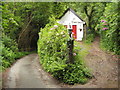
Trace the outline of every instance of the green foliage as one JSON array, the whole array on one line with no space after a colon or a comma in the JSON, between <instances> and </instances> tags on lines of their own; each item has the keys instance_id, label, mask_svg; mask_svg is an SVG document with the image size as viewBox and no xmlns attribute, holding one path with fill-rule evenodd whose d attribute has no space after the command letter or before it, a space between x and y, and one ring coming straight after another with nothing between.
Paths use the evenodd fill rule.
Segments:
<instances>
[{"instance_id":1,"label":"green foliage","mask_svg":"<svg viewBox=\"0 0 120 90\"><path fill-rule=\"evenodd\" d=\"M50 22L53 24L48 24L44 27L46 28L40 30L41 32L39 33L38 48L38 53L40 57L40 61L42 65L43 63L43 66L47 71L52 72L59 70L64 69L65 65L66 66L65 62L66 64L67 56L67 43L66 45L69 35L68 37L67 30L64 26L63 26L57 23L54 23Z\"/></svg>"},{"instance_id":2,"label":"green foliage","mask_svg":"<svg viewBox=\"0 0 120 90\"><path fill-rule=\"evenodd\" d=\"M103 13L104 15L100 17L100 21L98 22L101 22L97 25L97 29L98 28L101 39L101 47L109 51L111 51L117 54L120 54L120 48L119 41L120 43L120 39L119 35L120 37L118 22L119 15L118 12L118 3L107 3L105 9L104 13Z\"/></svg>"},{"instance_id":3,"label":"green foliage","mask_svg":"<svg viewBox=\"0 0 120 90\"><path fill-rule=\"evenodd\" d=\"M83 53L82 55L83 51L82 49L81 49L79 44L81 43L74 41L74 47L75 45L73 52L74 63L72 64L67 64L67 66L62 70L57 71L53 73L52 73L54 77L55 77L59 80L65 83L72 85L76 83L79 83L84 84L89 80L87 79L92 78L92 76L89 69L86 67L84 62L83 61Z\"/></svg>"},{"instance_id":4,"label":"green foliage","mask_svg":"<svg viewBox=\"0 0 120 90\"><path fill-rule=\"evenodd\" d=\"M84 65L79 62L75 62L75 64L69 64L62 70L57 71L53 73L52 73L54 77L55 77L59 80L65 83L72 85L76 83L79 83L84 84L89 80L87 79L92 77L90 73L89 74L89 69L85 67L84 66Z\"/></svg>"},{"instance_id":5,"label":"green foliage","mask_svg":"<svg viewBox=\"0 0 120 90\"><path fill-rule=\"evenodd\" d=\"M96 2L92 3L86 2L78 2L74 4L76 5L72 8L76 9L77 12L80 17L81 15L81 18L85 21L87 26L92 33L93 34L95 34L95 27L100 17L103 13L102 12L104 11L105 3L104 2L102 3Z\"/></svg>"},{"instance_id":6,"label":"green foliage","mask_svg":"<svg viewBox=\"0 0 120 90\"><path fill-rule=\"evenodd\" d=\"M11 10L12 6L13 8L12 3L9 3L5 4L7 3L2 3L2 25L4 33L11 38L15 40L16 40L17 36L17 35L19 31L18 28L19 30L19 23L17 22L21 22L20 21L19 17L15 16L13 11L15 10Z\"/></svg>"},{"instance_id":7,"label":"green foliage","mask_svg":"<svg viewBox=\"0 0 120 90\"><path fill-rule=\"evenodd\" d=\"M53 5L52 8L52 15L57 19L62 16L64 12L67 8L66 7L67 5L69 5L64 2L55 2L51 5Z\"/></svg>"},{"instance_id":8,"label":"green foliage","mask_svg":"<svg viewBox=\"0 0 120 90\"><path fill-rule=\"evenodd\" d=\"M14 63L15 54L13 50L10 49L14 49L12 48L16 49L16 46L12 47L8 45L10 44L6 45L8 44L5 44L9 42L9 44L12 40L8 37L5 36L5 38L4 37L3 35L3 40L2 39L0 49L2 52L1 53L1 57L0 57L2 61L2 63L3 69L9 67L10 66L13 61ZM4 39L6 40L4 41L3 42ZM8 39L7 40L7 38L8 38ZM7 42L6 43L6 41L7 41Z\"/></svg>"},{"instance_id":9,"label":"green foliage","mask_svg":"<svg viewBox=\"0 0 120 90\"><path fill-rule=\"evenodd\" d=\"M67 64L68 58L67 40L69 39L68 31L67 30L64 26L57 23L54 23L54 20L50 22L52 23L46 25L45 28L41 29L39 34L38 47L38 53L40 58L40 62L45 70L48 72L49 72L55 77L61 81L68 84L83 83L83 84L87 82L89 76L90 78L91 76L91 74L90 74L88 69L85 67L83 61L79 58L81 58L80 53L81 48L80 47L77 42L75 42L76 46L75 44L73 55L74 55L74 64Z\"/></svg>"},{"instance_id":10,"label":"green foliage","mask_svg":"<svg viewBox=\"0 0 120 90\"><path fill-rule=\"evenodd\" d=\"M2 21L3 21L2 25L4 29L5 34L11 38L12 39L16 40L18 43L18 45L19 49L32 48L36 49L37 47L38 33L40 29L41 28L45 27L45 26L49 21L49 17L53 16L57 18L59 18L63 13L65 9L66 4L61 2L29 2L3 2L2 5Z\"/></svg>"},{"instance_id":11,"label":"green foliage","mask_svg":"<svg viewBox=\"0 0 120 90\"><path fill-rule=\"evenodd\" d=\"M94 39L95 35L91 33L89 35L88 33L85 41L86 43L90 43L94 41Z\"/></svg>"},{"instance_id":12,"label":"green foliage","mask_svg":"<svg viewBox=\"0 0 120 90\"><path fill-rule=\"evenodd\" d=\"M2 63L2 69L4 70L6 68L10 67L12 63L13 64L15 61L15 59L17 59L29 53L25 52L24 53L22 52L18 52L18 50L17 43L9 37L3 33L1 37L0 36L1 39L0 44L1 42L0 49L1 52L0 61L1 59L0 63Z\"/></svg>"},{"instance_id":13,"label":"green foliage","mask_svg":"<svg viewBox=\"0 0 120 90\"><path fill-rule=\"evenodd\" d=\"M2 41L1 41L4 46L5 47L9 48L11 50L18 51L17 44L15 41L16 40L13 40L8 36L3 33L2 34L2 38L1 36Z\"/></svg>"}]
</instances>

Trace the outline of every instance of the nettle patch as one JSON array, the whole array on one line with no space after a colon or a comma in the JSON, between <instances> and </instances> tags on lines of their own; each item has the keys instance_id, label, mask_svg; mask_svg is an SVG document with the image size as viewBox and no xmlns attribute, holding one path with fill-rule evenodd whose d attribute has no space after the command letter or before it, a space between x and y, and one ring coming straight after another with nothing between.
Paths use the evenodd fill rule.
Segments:
<instances>
[{"instance_id":1,"label":"nettle patch","mask_svg":"<svg viewBox=\"0 0 120 90\"><path fill-rule=\"evenodd\" d=\"M86 68L83 62L80 58L80 54L79 52L81 48L80 47L77 42L75 42L75 46L73 52L74 63L73 64L69 63L67 63L68 59L68 50L67 41L69 40L69 36L68 31L63 25L56 23L52 23L54 24L47 24L44 28L40 30L38 44L38 54L40 58L40 62L45 70L50 73L56 78L61 81L68 84L82 83L83 84L87 82L88 78L90 78L92 77L88 69L89 68Z\"/></svg>"}]
</instances>

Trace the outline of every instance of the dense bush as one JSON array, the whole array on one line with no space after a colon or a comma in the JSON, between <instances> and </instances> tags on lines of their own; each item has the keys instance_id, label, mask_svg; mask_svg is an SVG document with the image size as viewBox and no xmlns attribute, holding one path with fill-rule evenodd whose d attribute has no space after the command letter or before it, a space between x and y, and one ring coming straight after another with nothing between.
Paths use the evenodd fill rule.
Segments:
<instances>
[{"instance_id":1,"label":"dense bush","mask_svg":"<svg viewBox=\"0 0 120 90\"><path fill-rule=\"evenodd\" d=\"M109 51L115 52L116 54L120 54L120 44L119 46L120 38L119 28L118 21L119 15L118 11L119 13L118 9L119 11L118 7L118 3L107 3L105 9L104 14L103 12L103 17L102 15L100 19L99 23L100 22L97 26L98 29L100 34L101 40L101 47Z\"/></svg>"},{"instance_id":2,"label":"dense bush","mask_svg":"<svg viewBox=\"0 0 120 90\"><path fill-rule=\"evenodd\" d=\"M41 32L39 33L38 48L38 53L40 58L40 62L45 70L48 72L49 72L55 77L61 81L64 81L62 82L70 84L79 83L84 83L86 82L88 77L91 77L91 74L90 74L88 69L85 67L83 62L80 58L80 52L79 54L80 49L79 45L75 45L73 54L74 56L74 63L72 64L67 64L68 59L68 55L67 42L69 38L67 29L64 26L57 23L52 23L48 24L47 24L45 28L41 29Z\"/></svg>"},{"instance_id":3,"label":"dense bush","mask_svg":"<svg viewBox=\"0 0 120 90\"><path fill-rule=\"evenodd\" d=\"M67 64L67 66L62 70L57 71L53 73L52 73L54 77L55 77L59 80L65 82L63 83L71 84L72 84L72 85L76 83L80 83L83 84L87 82L89 78L92 78L92 74L91 76L90 71L86 66L85 68L85 64L82 59L83 59L81 55L80 49L81 51L81 49L78 42L74 41L74 45L75 45L73 52L73 56L74 62L73 64L69 64L71 63Z\"/></svg>"},{"instance_id":4,"label":"dense bush","mask_svg":"<svg viewBox=\"0 0 120 90\"><path fill-rule=\"evenodd\" d=\"M43 66L47 71L52 72L64 69L66 66L66 64L65 64L67 60L68 57L67 52L68 54L67 49L67 41L69 37L67 33L67 29L63 26L59 24L54 24L56 25L52 24L47 24L45 28L40 30L42 31L39 33L38 48L38 53L40 57L40 61L42 65L43 63Z\"/></svg>"},{"instance_id":5,"label":"dense bush","mask_svg":"<svg viewBox=\"0 0 120 90\"><path fill-rule=\"evenodd\" d=\"M9 37L3 33L1 37L0 35L1 40L0 43L1 43L0 48L1 53L0 60L3 60L1 61L2 63L2 69L4 70L6 68L10 67L13 62L14 64L15 60L16 59L17 59L29 53L27 52L18 52L18 50L17 43Z\"/></svg>"},{"instance_id":6,"label":"dense bush","mask_svg":"<svg viewBox=\"0 0 120 90\"><path fill-rule=\"evenodd\" d=\"M27 52L18 52L18 46L16 42L19 34L21 30L21 28L23 25L23 18L21 16L23 15L19 14L19 16L17 12L20 12L21 14L20 9L21 8L17 8L17 7L21 6L22 3L15 3L9 2L11 3L2 3L1 9L2 15L2 28L0 34L1 34L0 37L1 41L0 39L0 61L1 59L0 63L1 65L0 69L4 69L10 67L15 61L17 59L29 53ZM16 8L15 8L14 6L16 6Z\"/></svg>"},{"instance_id":7,"label":"dense bush","mask_svg":"<svg viewBox=\"0 0 120 90\"><path fill-rule=\"evenodd\" d=\"M85 41L86 43L90 43L94 41L94 39L95 35L91 33L89 34L88 34Z\"/></svg>"}]
</instances>

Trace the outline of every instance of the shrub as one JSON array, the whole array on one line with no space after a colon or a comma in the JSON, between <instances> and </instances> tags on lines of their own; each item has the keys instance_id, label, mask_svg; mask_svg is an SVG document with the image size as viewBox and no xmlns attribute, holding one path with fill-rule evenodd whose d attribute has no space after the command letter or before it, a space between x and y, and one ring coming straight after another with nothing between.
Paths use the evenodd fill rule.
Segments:
<instances>
[{"instance_id":1,"label":"shrub","mask_svg":"<svg viewBox=\"0 0 120 90\"><path fill-rule=\"evenodd\" d=\"M15 61L17 59L29 53L25 52L18 52L18 50L17 43L12 39L3 33L1 37L0 45L1 43L0 48L1 53L0 60L1 60L0 63L2 63L2 68L3 70L11 66L11 63L12 65Z\"/></svg>"},{"instance_id":2,"label":"shrub","mask_svg":"<svg viewBox=\"0 0 120 90\"><path fill-rule=\"evenodd\" d=\"M119 46L120 38L119 27L118 22L119 14L118 10L120 9L118 9L119 3L107 3L105 9L104 13L103 11L103 16L100 17L99 24L96 26L99 31L100 35L100 40L101 40L100 44L102 48L108 51L111 51L115 53L116 54L120 55L120 44Z\"/></svg>"},{"instance_id":3,"label":"shrub","mask_svg":"<svg viewBox=\"0 0 120 90\"><path fill-rule=\"evenodd\" d=\"M80 52L80 47L76 41L75 44L77 43L77 44L74 48L73 54L74 58L74 63L72 64L69 63L69 64L66 63L68 59L68 55L67 42L69 38L68 32L66 28L64 26L57 23L53 23L53 22L51 23L46 25L45 28L41 29L39 34L38 47L38 54L40 58L40 62L45 70L50 73L56 78L61 81L68 84L83 83L83 85L86 81L87 83L88 77L91 77L91 75L89 71L84 65L83 61L81 60L79 50Z\"/></svg>"},{"instance_id":4,"label":"shrub","mask_svg":"<svg viewBox=\"0 0 120 90\"><path fill-rule=\"evenodd\" d=\"M85 41L86 43L90 43L94 41L94 34L90 33L89 35L88 33Z\"/></svg>"},{"instance_id":5,"label":"shrub","mask_svg":"<svg viewBox=\"0 0 120 90\"><path fill-rule=\"evenodd\" d=\"M44 69L50 72L58 71L59 70L63 70L66 66L66 62L68 57L67 52L67 41L69 38L68 33L67 35L67 30L64 26L57 23L55 24L57 25L51 24L47 24L45 28L40 30L42 31L39 34L40 38L39 36L38 45L38 53L40 57L40 62L44 67Z\"/></svg>"},{"instance_id":6,"label":"shrub","mask_svg":"<svg viewBox=\"0 0 120 90\"><path fill-rule=\"evenodd\" d=\"M67 65L63 70L59 71L55 74L55 78L56 76L59 80L65 82L63 83L71 84L74 85L72 84L79 83L84 84L85 83L89 80L87 79L92 77L91 73L90 75L90 70L86 67L84 61L83 63L83 59L81 55L81 49L79 43L79 42L74 41L74 46L75 46L73 50L73 55L74 63L72 64L67 64ZM53 74L54 76L54 73Z\"/></svg>"}]
</instances>

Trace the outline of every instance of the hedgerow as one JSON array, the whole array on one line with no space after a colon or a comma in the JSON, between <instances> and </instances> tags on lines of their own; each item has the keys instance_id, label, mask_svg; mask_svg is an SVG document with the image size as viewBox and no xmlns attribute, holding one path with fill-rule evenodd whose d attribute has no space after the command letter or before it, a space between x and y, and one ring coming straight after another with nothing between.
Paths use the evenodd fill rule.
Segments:
<instances>
[{"instance_id":1,"label":"hedgerow","mask_svg":"<svg viewBox=\"0 0 120 90\"><path fill-rule=\"evenodd\" d=\"M116 54L120 54L120 48L119 41L120 43L120 39L119 35L120 37L119 28L118 22L119 14L119 10L118 12L119 8L118 10L119 3L115 2L113 3L107 3L105 9L104 13L103 11L103 16L101 16L99 22L101 22L97 25L98 31L99 29L100 39L100 44L102 48L108 51L111 51L115 53Z\"/></svg>"},{"instance_id":2,"label":"hedgerow","mask_svg":"<svg viewBox=\"0 0 120 90\"><path fill-rule=\"evenodd\" d=\"M0 55L1 53L0 60L1 60L0 63L3 63L1 64L2 68L1 66L0 68L4 70L12 65L15 61L17 59L27 54L30 54L27 52L18 52L17 42L16 44L15 40L12 39L3 33L2 34L0 37L1 38L0 45Z\"/></svg>"},{"instance_id":3,"label":"hedgerow","mask_svg":"<svg viewBox=\"0 0 120 90\"><path fill-rule=\"evenodd\" d=\"M43 67L47 72L51 73L54 77L63 82L68 84L83 83L87 82L88 78L92 76L91 75L88 69L89 68L86 68L83 62L80 58L80 54L79 51L81 50L79 44L75 45L73 53L74 63L68 63L68 50L67 41L69 40L69 36L68 31L63 25L56 23L50 23L46 25L45 28L41 29L39 34L38 47L38 53L40 60L40 62ZM77 43L76 41L75 44Z\"/></svg>"}]
</instances>

